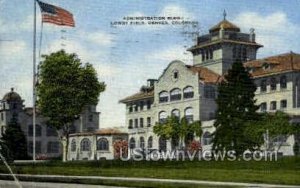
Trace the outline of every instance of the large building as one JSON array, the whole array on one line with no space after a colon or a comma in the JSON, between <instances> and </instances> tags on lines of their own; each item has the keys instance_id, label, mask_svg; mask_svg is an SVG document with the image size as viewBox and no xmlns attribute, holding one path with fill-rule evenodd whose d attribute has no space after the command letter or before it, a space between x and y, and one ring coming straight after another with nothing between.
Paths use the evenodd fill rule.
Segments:
<instances>
[{"instance_id":1,"label":"large building","mask_svg":"<svg viewBox=\"0 0 300 188\"><path fill-rule=\"evenodd\" d=\"M202 124L203 134L200 140L204 150L211 148L212 133L216 130L213 125L217 107L215 101L217 94L217 85L223 78L223 76L236 60L241 60L250 72L257 86L256 96L257 102L261 107L261 111L271 111L282 110L293 116L300 115L300 96L299 92L300 72L300 54L289 53L257 60L256 58L257 50L263 46L256 43L254 29L250 29L249 33L242 33L239 27L227 20L225 15L224 19L210 29L208 34L198 37L195 45L188 49L193 55L193 65L189 65L177 60L171 62L166 68L158 79L149 79L147 86L141 87L140 91L119 101L126 104L126 124L128 128L130 148L152 148L161 150L172 149L172 145L169 141L159 137L153 133L153 125L157 122L163 121L168 116L174 115L180 117L186 116L189 121L201 120ZM286 155L293 155L293 147L295 140L294 136L290 136L280 150Z\"/></svg>"},{"instance_id":2,"label":"large building","mask_svg":"<svg viewBox=\"0 0 300 188\"><path fill-rule=\"evenodd\" d=\"M11 91L4 95L3 99L0 102L0 125L1 129L0 136L4 133L12 118L12 117L16 117L27 139L27 151L29 156L32 156L33 144L33 139L32 112L32 108L28 107L25 107L23 103L24 101L18 93L17 94L12 87ZM36 149L37 159L40 156L44 158L49 158L60 157L62 153L62 147L56 129L46 124L47 118L41 115L41 114L37 109L36 124ZM99 129L99 112L96 112L96 105L88 105L83 111L80 115L79 119L72 124L70 128L71 133L91 132L95 131Z\"/></svg>"}]
</instances>

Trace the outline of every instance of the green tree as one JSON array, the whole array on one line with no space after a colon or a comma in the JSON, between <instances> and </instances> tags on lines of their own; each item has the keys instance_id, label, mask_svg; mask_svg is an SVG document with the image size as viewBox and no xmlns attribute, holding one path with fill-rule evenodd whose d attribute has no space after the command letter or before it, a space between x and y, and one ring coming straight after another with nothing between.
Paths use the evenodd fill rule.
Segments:
<instances>
[{"instance_id":1,"label":"green tree","mask_svg":"<svg viewBox=\"0 0 300 188\"><path fill-rule=\"evenodd\" d=\"M1 144L1 153L5 158L16 160L22 160L27 159L27 143L26 138L20 126L16 117L13 117L8 125L6 130L2 137L3 144Z\"/></svg>"},{"instance_id":2,"label":"green tree","mask_svg":"<svg viewBox=\"0 0 300 188\"><path fill-rule=\"evenodd\" d=\"M266 149L269 150L276 150L278 151L285 142L288 137L293 134L297 134L297 129L299 126L290 122L290 117L286 113L279 111L278 111L274 113L266 113L262 114L260 120L255 122L245 130L248 132L248 136L252 135L252 139L257 141L260 145L265 144Z\"/></svg>"},{"instance_id":3,"label":"green tree","mask_svg":"<svg viewBox=\"0 0 300 188\"><path fill-rule=\"evenodd\" d=\"M64 147L65 156L67 156L68 140L70 130L70 126L86 106L87 105L97 104L100 93L105 90L105 84L98 81L97 75L96 71L91 64L82 65L81 61L76 54L69 54L62 50L51 54L43 56L44 60L40 65L40 76L39 74L40 81L37 88L38 99L37 104L43 115L49 118L47 123L57 129L62 138L66 139L65 149Z\"/></svg>"},{"instance_id":4,"label":"green tree","mask_svg":"<svg viewBox=\"0 0 300 188\"><path fill-rule=\"evenodd\" d=\"M213 150L234 150L238 154L246 150L251 148L256 147L257 144L251 142L246 138L244 136L247 121L254 120L258 118L258 114L256 112L259 106L255 105L255 101L254 97L255 95L256 87L243 65L240 61L236 61L232 66L232 67L225 76L225 79L219 84L218 91L218 97L216 100L218 107L216 116L216 120L214 124L216 130L214 134L213 145Z\"/></svg>"},{"instance_id":5,"label":"green tree","mask_svg":"<svg viewBox=\"0 0 300 188\"><path fill-rule=\"evenodd\" d=\"M167 117L166 121L157 123L156 124L153 128L154 133L166 139L171 139L172 141L173 146L178 146L178 144L180 148L184 147L184 141L186 137L190 134L191 135L201 136L202 132L201 126L201 122L200 121L196 121L192 123L189 124L186 118L187 117L184 117L180 120L178 117L174 116L170 116L168 117Z\"/></svg>"}]
</instances>

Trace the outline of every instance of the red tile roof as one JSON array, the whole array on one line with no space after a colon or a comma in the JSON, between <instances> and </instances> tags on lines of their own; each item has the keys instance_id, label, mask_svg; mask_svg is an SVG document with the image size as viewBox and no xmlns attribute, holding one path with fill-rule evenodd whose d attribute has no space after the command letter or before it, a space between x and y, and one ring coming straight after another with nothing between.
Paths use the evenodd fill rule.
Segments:
<instances>
[{"instance_id":1,"label":"red tile roof","mask_svg":"<svg viewBox=\"0 0 300 188\"><path fill-rule=\"evenodd\" d=\"M199 79L199 80L204 82L205 83L218 83L222 81L223 79L223 77L217 73L205 67L199 66L192 66L186 65L187 68L191 71L195 73L198 73Z\"/></svg>"},{"instance_id":2,"label":"red tile roof","mask_svg":"<svg viewBox=\"0 0 300 188\"><path fill-rule=\"evenodd\" d=\"M254 77L260 77L269 75L278 74L284 72L288 72L298 70L300 70L300 54L295 54L297 53L289 52L291 53L287 53L269 57L261 59L259 59L251 61L245 63L244 66L248 68L252 68L252 72L250 74ZM264 68L265 64L269 66L269 68Z\"/></svg>"}]
</instances>

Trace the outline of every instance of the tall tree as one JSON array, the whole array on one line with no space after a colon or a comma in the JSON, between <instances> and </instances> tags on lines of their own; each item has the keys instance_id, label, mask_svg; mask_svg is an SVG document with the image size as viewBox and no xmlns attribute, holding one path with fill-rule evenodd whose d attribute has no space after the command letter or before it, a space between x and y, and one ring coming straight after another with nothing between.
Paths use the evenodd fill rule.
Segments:
<instances>
[{"instance_id":1,"label":"tall tree","mask_svg":"<svg viewBox=\"0 0 300 188\"><path fill-rule=\"evenodd\" d=\"M218 107L216 116L216 120L214 124L216 130L214 134L213 145L213 150L234 150L238 154L246 150L256 146L256 144L250 142L243 135L244 131L246 127L245 122L248 120L254 120L258 118L258 114L256 112L259 106L255 105L255 101L254 97L255 95L256 87L251 78L249 74L245 69L243 65L240 61L236 61L232 66L232 67L225 76L225 79L219 84L218 91L218 97L216 100Z\"/></svg>"},{"instance_id":2,"label":"tall tree","mask_svg":"<svg viewBox=\"0 0 300 188\"><path fill-rule=\"evenodd\" d=\"M1 153L6 157L11 158L14 160L22 160L27 159L27 143L26 138L20 126L16 117L14 116L11 120L6 129L5 132L2 137L3 144L1 144L1 151L3 151L6 153Z\"/></svg>"},{"instance_id":3,"label":"tall tree","mask_svg":"<svg viewBox=\"0 0 300 188\"><path fill-rule=\"evenodd\" d=\"M105 84L98 81L97 75L96 71L91 64L82 65L81 61L76 54L69 54L62 50L51 54L42 56L44 59L40 66L40 83L38 84L37 91L38 99L37 104L43 115L49 118L47 123L57 129L62 138L66 139L66 143L64 148L65 156L67 156L68 140L70 130L70 126L82 111L86 105L97 104L100 93L105 90Z\"/></svg>"}]
</instances>

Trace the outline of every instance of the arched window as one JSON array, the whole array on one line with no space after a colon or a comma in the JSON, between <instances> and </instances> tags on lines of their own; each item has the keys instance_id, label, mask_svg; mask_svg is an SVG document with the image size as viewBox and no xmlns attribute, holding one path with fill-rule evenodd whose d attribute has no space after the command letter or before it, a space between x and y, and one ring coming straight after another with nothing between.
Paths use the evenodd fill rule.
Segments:
<instances>
[{"instance_id":1,"label":"arched window","mask_svg":"<svg viewBox=\"0 0 300 188\"><path fill-rule=\"evenodd\" d=\"M130 149L134 149L136 145L135 144L135 139L133 138L131 138L129 144Z\"/></svg>"},{"instance_id":2,"label":"arched window","mask_svg":"<svg viewBox=\"0 0 300 188\"><path fill-rule=\"evenodd\" d=\"M74 152L76 151L76 140L74 138L71 143L71 151Z\"/></svg>"},{"instance_id":3,"label":"arched window","mask_svg":"<svg viewBox=\"0 0 300 188\"><path fill-rule=\"evenodd\" d=\"M165 111L161 111L160 113L159 111L159 121L160 123L164 123L166 121L167 117L167 113Z\"/></svg>"},{"instance_id":4,"label":"arched window","mask_svg":"<svg viewBox=\"0 0 300 188\"><path fill-rule=\"evenodd\" d=\"M159 140L159 151L164 151L164 153L167 149L167 141L164 137L160 137Z\"/></svg>"},{"instance_id":5,"label":"arched window","mask_svg":"<svg viewBox=\"0 0 300 188\"><path fill-rule=\"evenodd\" d=\"M167 91L163 91L159 93L159 102L162 103L168 102L168 92Z\"/></svg>"},{"instance_id":6,"label":"arched window","mask_svg":"<svg viewBox=\"0 0 300 188\"><path fill-rule=\"evenodd\" d=\"M97 150L109 150L109 143L107 139L105 138L101 138L97 140Z\"/></svg>"},{"instance_id":7,"label":"arched window","mask_svg":"<svg viewBox=\"0 0 300 188\"><path fill-rule=\"evenodd\" d=\"M171 115L176 117L179 118L180 118L180 111L178 109L174 109L173 111L172 109Z\"/></svg>"},{"instance_id":8,"label":"arched window","mask_svg":"<svg viewBox=\"0 0 300 188\"><path fill-rule=\"evenodd\" d=\"M176 88L172 90L171 89L170 96L170 101L182 100L181 99L181 90L177 88Z\"/></svg>"},{"instance_id":9,"label":"arched window","mask_svg":"<svg viewBox=\"0 0 300 188\"><path fill-rule=\"evenodd\" d=\"M184 99L193 98L194 97L194 93L193 88L192 86L188 86L184 88L183 91Z\"/></svg>"},{"instance_id":10,"label":"arched window","mask_svg":"<svg viewBox=\"0 0 300 188\"><path fill-rule=\"evenodd\" d=\"M266 92L267 90L267 83L265 79L263 80L262 80L260 84L261 92Z\"/></svg>"},{"instance_id":11,"label":"arched window","mask_svg":"<svg viewBox=\"0 0 300 188\"><path fill-rule=\"evenodd\" d=\"M145 142L144 137L140 137L140 148L145 148Z\"/></svg>"},{"instance_id":12,"label":"arched window","mask_svg":"<svg viewBox=\"0 0 300 188\"><path fill-rule=\"evenodd\" d=\"M294 92L295 98L294 107L298 108L299 106L300 108L300 77L299 75L296 79L295 88L295 94Z\"/></svg>"},{"instance_id":13,"label":"arched window","mask_svg":"<svg viewBox=\"0 0 300 188\"><path fill-rule=\"evenodd\" d=\"M189 123L193 122L193 108L189 107L185 109L185 116L187 120Z\"/></svg>"},{"instance_id":14,"label":"arched window","mask_svg":"<svg viewBox=\"0 0 300 188\"><path fill-rule=\"evenodd\" d=\"M212 137L210 133L209 132L205 132L203 135L203 145L210 145L212 141Z\"/></svg>"},{"instance_id":15,"label":"arched window","mask_svg":"<svg viewBox=\"0 0 300 188\"><path fill-rule=\"evenodd\" d=\"M270 89L274 91L275 89L276 91L276 85L277 83L276 78L271 78L270 83Z\"/></svg>"},{"instance_id":16,"label":"arched window","mask_svg":"<svg viewBox=\"0 0 300 188\"><path fill-rule=\"evenodd\" d=\"M153 146L153 137L151 135L148 139L148 148L152 148Z\"/></svg>"},{"instance_id":17,"label":"arched window","mask_svg":"<svg viewBox=\"0 0 300 188\"><path fill-rule=\"evenodd\" d=\"M81 151L90 151L91 149L90 140L88 138L84 138L84 140L83 138L80 144L80 147Z\"/></svg>"},{"instance_id":18,"label":"arched window","mask_svg":"<svg viewBox=\"0 0 300 188\"><path fill-rule=\"evenodd\" d=\"M283 76L281 76L280 81L280 88L282 89L286 89L287 87L287 79L285 75Z\"/></svg>"}]
</instances>

